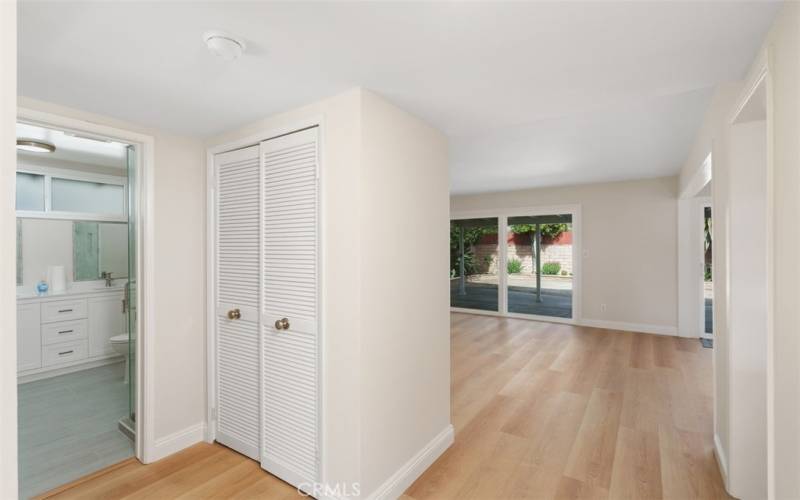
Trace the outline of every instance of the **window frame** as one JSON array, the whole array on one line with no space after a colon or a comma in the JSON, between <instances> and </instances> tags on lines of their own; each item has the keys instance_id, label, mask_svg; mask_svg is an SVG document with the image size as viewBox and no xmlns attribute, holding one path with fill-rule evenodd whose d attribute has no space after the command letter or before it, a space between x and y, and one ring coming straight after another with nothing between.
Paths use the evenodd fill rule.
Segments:
<instances>
[{"instance_id":1,"label":"window frame","mask_svg":"<svg viewBox=\"0 0 800 500\"><path fill-rule=\"evenodd\" d=\"M521 207L506 207L482 210L452 210L450 214L450 221L477 218L498 218L498 264L499 277L498 296L499 312L485 310L449 307L452 312L534 320L555 323L586 324L582 314L582 261L585 256L582 246L582 204L565 204L563 205L548 205ZM509 217L524 216L551 215L554 214L572 214L573 248L573 277L572 318L567 318L530 314L508 312L508 305L507 240Z\"/></svg>"},{"instance_id":2,"label":"window frame","mask_svg":"<svg viewBox=\"0 0 800 500\"><path fill-rule=\"evenodd\" d=\"M44 211L16 210L16 218L51 219L106 222L128 222L127 176L118 176L48 167L36 166L20 162L15 172L44 176ZM120 186L123 188L123 212L119 214L105 214L81 212L60 211L52 209L52 178Z\"/></svg>"}]
</instances>

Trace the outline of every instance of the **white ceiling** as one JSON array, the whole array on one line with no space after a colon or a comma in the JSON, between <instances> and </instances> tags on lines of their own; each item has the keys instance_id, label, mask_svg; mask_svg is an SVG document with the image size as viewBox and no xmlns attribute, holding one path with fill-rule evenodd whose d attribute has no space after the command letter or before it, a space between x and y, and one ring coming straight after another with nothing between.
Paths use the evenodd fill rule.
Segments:
<instances>
[{"instance_id":1,"label":"white ceiling","mask_svg":"<svg viewBox=\"0 0 800 500\"><path fill-rule=\"evenodd\" d=\"M404 3L235 3L45 2L26 0L19 6L20 94L112 116L182 134L206 136L360 85L375 91L440 128L452 139L451 191L470 192L675 174L684 160L714 84L741 78L752 60L779 5L765 2L716 2ZM248 50L240 60L228 63L207 53L200 37L206 29L222 29L246 39Z\"/></svg>"},{"instance_id":2,"label":"white ceiling","mask_svg":"<svg viewBox=\"0 0 800 500\"><path fill-rule=\"evenodd\" d=\"M71 165L90 165L120 169L125 169L127 165L127 145L111 141L102 141L84 137L77 137L61 131L23 123L17 123L16 128L17 139L33 139L49 143L55 146L55 151L51 153L37 153L22 151L17 151L20 156L34 161L45 160L51 164L55 161L61 161L66 169Z\"/></svg>"}]
</instances>

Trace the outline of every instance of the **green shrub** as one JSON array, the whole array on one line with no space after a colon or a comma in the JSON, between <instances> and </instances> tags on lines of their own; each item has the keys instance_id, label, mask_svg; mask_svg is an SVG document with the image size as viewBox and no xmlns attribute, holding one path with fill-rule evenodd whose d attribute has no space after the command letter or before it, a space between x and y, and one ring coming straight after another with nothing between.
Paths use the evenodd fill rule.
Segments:
<instances>
[{"instance_id":1,"label":"green shrub","mask_svg":"<svg viewBox=\"0 0 800 500\"><path fill-rule=\"evenodd\" d=\"M522 263L519 259L513 258L507 262L507 272L510 274L519 274L522 270Z\"/></svg>"},{"instance_id":2,"label":"green shrub","mask_svg":"<svg viewBox=\"0 0 800 500\"><path fill-rule=\"evenodd\" d=\"M542 273L545 275L558 275L561 269L561 264L557 262L547 262L542 265Z\"/></svg>"}]
</instances>

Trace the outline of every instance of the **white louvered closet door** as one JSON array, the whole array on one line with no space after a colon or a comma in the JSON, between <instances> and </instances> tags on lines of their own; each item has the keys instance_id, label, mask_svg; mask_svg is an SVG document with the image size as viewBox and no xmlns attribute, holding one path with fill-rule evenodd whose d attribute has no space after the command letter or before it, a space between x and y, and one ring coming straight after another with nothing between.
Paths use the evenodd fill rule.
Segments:
<instances>
[{"instance_id":1,"label":"white louvered closet door","mask_svg":"<svg viewBox=\"0 0 800 500\"><path fill-rule=\"evenodd\" d=\"M318 148L317 127L261 142L263 244L262 249L262 421L261 462L263 468L295 486L319 481L318 439L319 435L319 338L318 334L319 290Z\"/></svg>"},{"instance_id":2,"label":"white louvered closet door","mask_svg":"<svg viewBox=\"0 0 800 500\"><path fill-rule=\"evenodd\" d=\"M258 459L260 448L260 365L259 310L260 288L260 182L259 145L215 156L216 274L216 379L217 401L216 440L221 443L251 458Z\"/></svg>"}]
</instances>

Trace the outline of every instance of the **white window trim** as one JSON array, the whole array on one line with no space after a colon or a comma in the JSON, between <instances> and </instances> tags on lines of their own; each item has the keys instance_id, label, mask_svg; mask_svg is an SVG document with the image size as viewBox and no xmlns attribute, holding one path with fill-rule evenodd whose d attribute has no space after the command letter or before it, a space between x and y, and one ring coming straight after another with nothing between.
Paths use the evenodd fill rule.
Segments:
<instances>
[{"instance_id":1,"label":"white window trim","mask_svg":"<svg viewBox=\"0 0 800 500\"><path fill-rule=\"evenodd\" d=\"M124 192L127 193L127 177L117 176L40 166L28 164L23 161L18 164L17 172L44 176L44 211L16 210L17 218L72 220L107 222L128 222L128 197L123 195L123 213L119 215L107 215L92 213L57 211L52 209L52 182L53 178L122 186Z\"/></svg>"}]
</instances>

